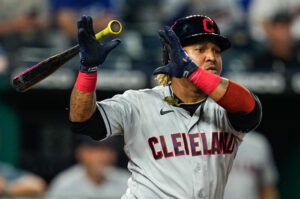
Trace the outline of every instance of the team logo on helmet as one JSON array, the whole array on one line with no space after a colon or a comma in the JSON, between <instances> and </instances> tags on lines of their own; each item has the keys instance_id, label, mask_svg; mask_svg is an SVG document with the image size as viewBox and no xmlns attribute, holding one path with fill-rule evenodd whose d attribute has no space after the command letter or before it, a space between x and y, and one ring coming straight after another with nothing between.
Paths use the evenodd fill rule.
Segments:
<instances>
[{"instance_id":1,"label":"team logo on helmet","mask_svg":"<svg viewBox=\"0 0 300 199\"><path fill-rule=\"evenodd\" d=\"M203 20L203 27L205 31L210 33L214 33L215 31L213 27L214 23L213 21L207 18L206 18L204 19ZM210 28L208 27L210 23L211 27Z\"/></svg>"},{"instance_id":2,"label":"team logo on helmet","mask_svg":"<svg viewBox=\"0 0 300 199\"><path fill-rule=\"evenodd\" d=\"M171 29L175 32L179 39L181 43L188 41L191 41L191 39L206 39L215 41L220 47L222 52L223 51L227 49L231 46L230 41L225 37L220 34L220 31L215 21L208 17L203 15L191 15L186 17L178 19L174 23L171 27Z\"/></svg>"}]
</instances>

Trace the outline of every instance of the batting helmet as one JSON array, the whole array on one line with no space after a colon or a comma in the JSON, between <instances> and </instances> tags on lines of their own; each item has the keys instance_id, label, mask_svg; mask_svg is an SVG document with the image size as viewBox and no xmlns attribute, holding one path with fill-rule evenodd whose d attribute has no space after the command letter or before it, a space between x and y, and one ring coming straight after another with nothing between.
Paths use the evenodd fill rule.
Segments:
<instances>
[{"instance_id":1,"label":"batting helmet","mask_svg":"<svg viewBox=\"0 0 300 199\"><path fill-rule=\"evenodd\" d=\"M216 43L221 49L221 51L223 51L229 48L230 48L231 44L229 40L225 37L221 35L220 36L220 31L217 25L213 20L206 16L202 15L191 15L186 17L178 19L174 23L171 27L178 37L180 41L183 46L188 42L195 39L206 40L210 40Z\"/></svg>"}]
</instances>

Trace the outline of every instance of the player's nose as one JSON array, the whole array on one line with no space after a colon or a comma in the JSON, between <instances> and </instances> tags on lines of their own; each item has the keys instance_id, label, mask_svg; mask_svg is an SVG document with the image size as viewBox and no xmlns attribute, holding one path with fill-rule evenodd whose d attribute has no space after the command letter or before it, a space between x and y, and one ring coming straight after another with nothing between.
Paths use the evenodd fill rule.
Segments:
<instances>
[{"instance_id":1,"label":"player's nose","mask_svg":"<svg viewBox=\"0 0 300 199\"><path fill-rule=\"evenodd\" d=\"M207 50L205 55L206 61L210 61L215 62L216 60L216 55L213 49L208 49L210 50Z\"/></svg>"}]
</instances>

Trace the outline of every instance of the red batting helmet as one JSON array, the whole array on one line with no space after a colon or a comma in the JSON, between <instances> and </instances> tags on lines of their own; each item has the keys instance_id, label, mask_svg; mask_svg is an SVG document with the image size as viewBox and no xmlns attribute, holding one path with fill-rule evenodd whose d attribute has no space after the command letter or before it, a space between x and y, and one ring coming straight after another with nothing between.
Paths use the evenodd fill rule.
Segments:
<instances>
[{"instance_id":1,"label":"red batting helmet","mask_svg":"<svg viewBox=\"0 0 300 199\"><path fill-rule=\"evenodd\" d=\"M195 39L206 40L210 40L216 43L221 49L221 51L223 51L229 48L230 48L231 44L229 40L225 37L221 35L220 36L220 31L217 25L213 20L206 16L202 15L191 15L186 17L178 19L174 23L171 27L178 37L182 45L183 45L187 42Z\"/></svg>"}]
</instances>

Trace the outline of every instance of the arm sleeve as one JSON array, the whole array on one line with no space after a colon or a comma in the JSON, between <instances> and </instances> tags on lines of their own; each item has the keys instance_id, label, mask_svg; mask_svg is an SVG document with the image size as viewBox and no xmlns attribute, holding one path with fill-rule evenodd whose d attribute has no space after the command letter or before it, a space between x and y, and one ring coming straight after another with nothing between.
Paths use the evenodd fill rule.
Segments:
<instances>
[{"instance_id":1,"label":"arm sleeve","mask_svg":"<svg viewBox=\"0 0 300 199\"><path fill-rule=\"evenodd\" d=\"M107 132L106 129L104 121L98 109L97 108L94 114L93 114L91 118L84 122L71 122L70 120L71 131L77 134L81 134L89 136L96 140L100 140L106 137Z\"/></svg>"},{"instance_id":2,"label":"arm sleeve","mask_svg":"<svg viewBox=\"0 0 300 199\"><path fill-rule=\"evenodd\" d=\"M253 96L255 100L255 104L254 108L251 112L247 113L233 113L227 112L228 117L231 124L234 129L238 131L247 132L253 130L258 127L261 121L262 115L262 107L260 102L257 96L252 93Z\"/></svg>"},{"instance_id":3,"label":"arm sleeve","mask_svg":"<svg viewBox=\"0 0 300 199\"><path fill-rule=\"evenodd\" d=\"M224 96L219 100L215 102L217 103L229 112L232 113L250 113L254 108L255 104L255 100L250 90L249 91L246 87L231 80L229 80L228 86Z\"/></svg>"}]
</instances>

